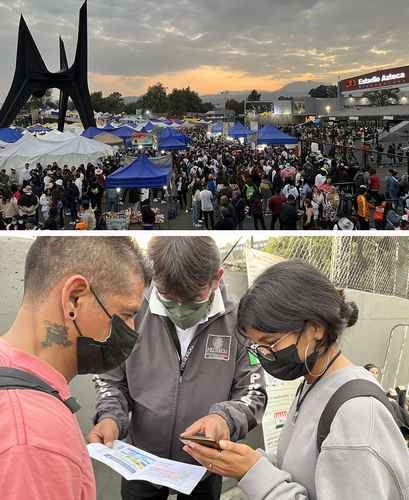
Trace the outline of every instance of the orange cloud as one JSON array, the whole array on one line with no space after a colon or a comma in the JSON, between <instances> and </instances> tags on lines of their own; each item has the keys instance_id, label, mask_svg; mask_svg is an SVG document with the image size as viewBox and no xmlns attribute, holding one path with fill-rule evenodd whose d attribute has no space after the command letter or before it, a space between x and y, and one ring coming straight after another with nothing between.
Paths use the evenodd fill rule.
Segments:
<instances>
[{"instance_id":1,"label":"orange cloud","mask_svg":"<svg viewBox=\"0 0 409 500\"><path fill-rule=\"evenodd\" d=\"M174 88L180 88L188 86L202 95L219 93L224 90L235 91L240 91L253 88L264 90L274 91L294 80L301 81L313 79L312 73L298 75L294 74L286 78L279 78L264 76L253 76L247 73L218 67L203 66L196 69L183 71L176 73L164 73L146 77L114 75L90 74L90 85L92 89L101 90L106 94L117 90L123 95L141 95L146 91L147 87L161 81L170 91Z\"/></svg>"}]
</instances>

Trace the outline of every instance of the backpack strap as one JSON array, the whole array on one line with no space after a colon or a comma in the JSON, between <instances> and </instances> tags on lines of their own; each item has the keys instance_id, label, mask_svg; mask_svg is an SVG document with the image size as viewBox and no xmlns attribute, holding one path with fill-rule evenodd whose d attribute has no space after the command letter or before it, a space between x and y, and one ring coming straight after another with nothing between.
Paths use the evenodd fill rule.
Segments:
<instances>
[{"instance_id":1,"label":"backpack strap","mask_svg":"<svg viewBox=\"0 0 409 500\"><path fill-rule=\"evenodd\" d=\"M376 383L361 379L356 379L348 382L341 386L332 396L321 415L318 427L317 436L317 444L318 452L321 452L322 445L330 432L332 423L340 407L349 400L360 397L373 397L382 403L388 410L396 422L395 413L389 400L383 390Z\"/></svg>"},{"instance_id":2,"label":"backpack strap","mask_svg":"<svg viewBox=\"0 0 409 500\"><path fill-rule=\"evenodd\" d=\"M12 368L0 367L0 390L32 390L48 394L54 397L63 403L73 414L79 411L81 408L75 398L72 397L64 401L57 390L49 385L41 379L30 373L25 371Z\"/></svg>"}]
</instances>

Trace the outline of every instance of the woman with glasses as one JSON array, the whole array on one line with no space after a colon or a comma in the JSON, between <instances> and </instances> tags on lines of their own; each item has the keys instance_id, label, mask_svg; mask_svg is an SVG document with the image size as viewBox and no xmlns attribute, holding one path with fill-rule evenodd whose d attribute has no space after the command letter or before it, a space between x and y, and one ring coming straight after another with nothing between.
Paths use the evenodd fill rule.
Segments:
<instances>
[{"instance_id":1,"label":"woman with glasses","mask_svg":"<svg viewBox=\"0 0 409 500\"><path fill-rule=\"evenodd\" d=\"M294 261L280 263L267 270L259 277L241 300L238 313L238 327L249 340L249 350L256 354L263 368L275 378L283 380L301 379L302 383L291 408L276 451L272 456L244 445L223 441L219 443L221 451L213 450L193 443L186 446L185 451L214 473L239 480L239 487L252 500L359 500L366 499L389 500L409 500L409 455L399 428L386 406L373 397L357 397L344 403L335 414L330 430L319 451L317 444L317 430L321 415L330 399L341 386L353 380L375 381L372 375L363 368L353 364L340 350L339 341L344 330L355 324L358 318L358 310L356 304L346 301L342 291L336 290L329 280L309 264Z\"/></svg>"}]
</instances>

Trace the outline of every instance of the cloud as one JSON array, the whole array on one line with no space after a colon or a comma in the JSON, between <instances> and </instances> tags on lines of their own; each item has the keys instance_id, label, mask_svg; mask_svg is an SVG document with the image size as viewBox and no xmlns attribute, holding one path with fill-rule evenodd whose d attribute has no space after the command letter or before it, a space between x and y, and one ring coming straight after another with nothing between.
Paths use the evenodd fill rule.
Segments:
<instances>
[{"instance_id":1,"label":"cloud","mask_svg":"<svg viewBox=\"0 0 409 500\"><path fill-rule=\"evenodd\" d=\"M344 77L356 75L359 69L409 64L406 53L409 37L406 27L409 5L407 0L395 0L387 4L382 0L372 0L370 10L366 3L349 0L256 0L199 0L165 0L158 2L151 0L89 0L89 49L90 83L93 90L103 89L106 93L117 89L125 95L139 95L151 83L159 80L169 87L188 85L202 93L216 92L224 89L237 90L255 87L264 90L273 90L289 81L307 79L334 81L338 75ZM19 16L19 12L23 12L41 52L51 70L58 69L58 34L64 36L71 61L74 56L81 0L17 0L11 9L8 0L0 0L0 42L4 53L0 61L0 94L7 92L13 76Z\"/></svg>"}]
</instances>

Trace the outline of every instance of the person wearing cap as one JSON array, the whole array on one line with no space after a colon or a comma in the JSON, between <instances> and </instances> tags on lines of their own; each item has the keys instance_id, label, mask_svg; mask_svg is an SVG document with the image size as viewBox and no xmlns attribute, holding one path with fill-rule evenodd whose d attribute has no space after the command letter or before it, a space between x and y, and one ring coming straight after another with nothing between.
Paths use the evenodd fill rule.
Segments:
<instances>
[{"instance_id":1,"label":"person wearing cap","mask_svg":"<svg viewBox=\"0 0 409 500\"><path fill-rule=\"evenodd\" d=\"M362 185L359 189L359 193L357 197L357 213L359 224L359 230L370 230L370 210L375 208L375 206L368 202L367 196L368 190L366 186Z\"/></svg>"},{"instance_id":2,"label":"person wearing cap","mask_svg":"<svg viewBox=\"0 0 409 500\"><path fill-rule=\"evenodd\" d=\"M39 201L38 197L34 194L31 186L27 185L23 190L23 194L18 201L18 208L20 217L28 217L33 218L37 216L37 210L39 206Z\"/></svg>"}]
</instances>

